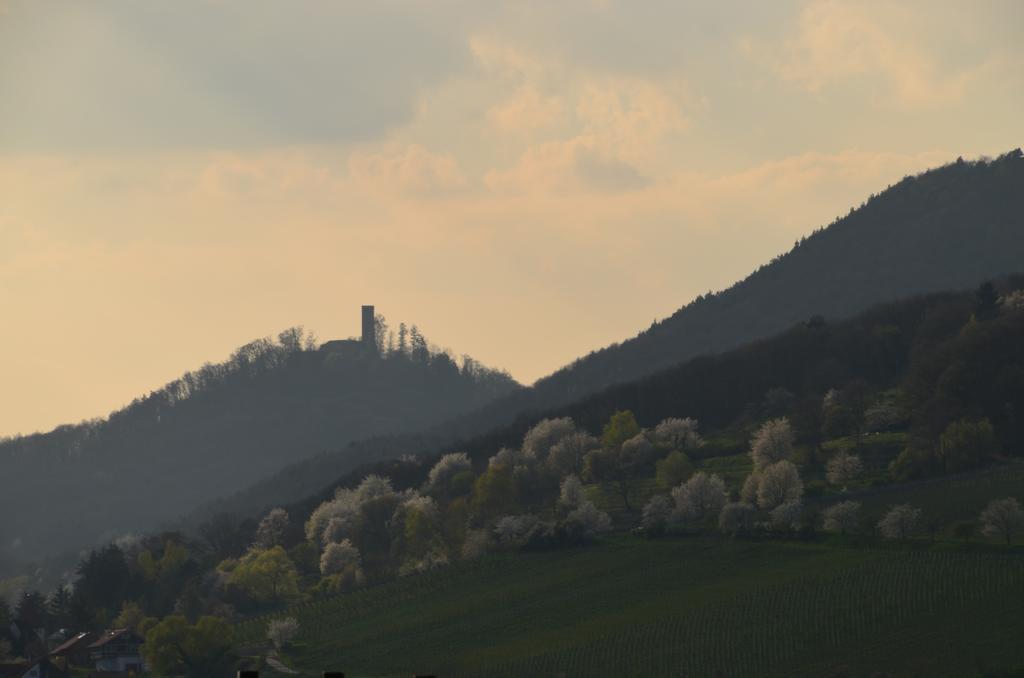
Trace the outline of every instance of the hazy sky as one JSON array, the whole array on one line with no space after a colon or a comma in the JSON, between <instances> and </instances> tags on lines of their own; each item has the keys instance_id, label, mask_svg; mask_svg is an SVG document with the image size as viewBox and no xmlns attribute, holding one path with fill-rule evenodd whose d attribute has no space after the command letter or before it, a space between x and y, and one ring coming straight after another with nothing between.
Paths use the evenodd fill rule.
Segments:
<instances>
[{"instance_id":1,"label":"hazy sky","mask_svg":"<svg viewBox=\"0 0 1024 678\"><path fill-rule=\"evenodd\" d=\"M905 175L957 158L1000 153L1021 145L1024 102L1023 2L612 2L348 2L0 0L0 313L0 436L104 414L207 360L222 360L239 344L299 323L326 339L358 334L359 304L373 303L392 321L416 322L431 339L530 382L590 350L634 334L703 292L729 285L806 234Z\"/></svg>"}]
</instances>

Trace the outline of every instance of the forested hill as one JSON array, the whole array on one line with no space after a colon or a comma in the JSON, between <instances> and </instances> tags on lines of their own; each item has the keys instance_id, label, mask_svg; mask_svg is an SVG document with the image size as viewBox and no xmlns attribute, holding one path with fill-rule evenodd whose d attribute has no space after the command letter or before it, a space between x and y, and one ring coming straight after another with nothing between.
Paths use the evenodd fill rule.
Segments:
<instances>
[{"instance_id":1,"label":"forested hill","mask_svg":"<svg viewBox=\"0 0 1024 678\"><path fill-rule=\"evenodd\" d=\"M926 292L973 287L985 279L1016 271L1024 257L1024 157L1019 148L991 161L968 162L961 160L900 181L801 241L789 253L779 256L727 290L700 297L633 338L592 353L542 379L532 387L495 402L461 421L461 432L468 435L509 420L509 415L565 404L614 384L632 380L701 354L723 351L783 330L816 314L833 320L848 317L875 304Z\"/></svg>"},{"instance_id":2,"label":"forested hill","mask_svg":"<svg viewBox=\"0 0 1024 678\"><path fill-rule=\"evenodd\" d=\"M466 411L520 387L505 373L487 369L468 358L460 365L415 334L413 343L399 350L381 346L379 355L352 342L332 342L322 350L303 338L300 328L284 331L277 341L261 339L241 347L224 363L205 365L105 418L61 427L50 432L0 440L0 516L0 554L21 560L80 548L128 532L152 529L209 500L247 486L288 464L351 441L382 434L416 430Z\"/></svg>"},{"instance_id":3,"label":"forested hill","mask_svg":"<svg viewBox=\"0 0 1024 678\"><path fill-rule=\"evenodd\" d=\"M849 317L876 304L927 292L974 287L985 279L1017 271L1024 260L1024 156L1019 149L991 161L958 161L900 181L810 236L727 290L701 297L631 339L587 355L525 389L521 389L430 430L427 435L395 436L361 442L301 461L243 491L206 506L199 517L221 511L248 515L317 491L326 479L338 477L355 459L367 462L440 447L508 424L518 418L566 405L616 384L634 380L702 354L718 353L784 330L801 321L819 315L831 321Z\"/></svg>"}]
</instances>

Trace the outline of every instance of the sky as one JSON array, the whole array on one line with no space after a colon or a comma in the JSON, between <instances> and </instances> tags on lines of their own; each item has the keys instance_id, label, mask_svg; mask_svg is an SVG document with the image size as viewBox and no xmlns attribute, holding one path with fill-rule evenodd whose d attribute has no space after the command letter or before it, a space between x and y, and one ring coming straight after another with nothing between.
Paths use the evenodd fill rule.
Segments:
<instances>
[{"instance_id":1,"label":"sky","mask_svg":"<svg viewBox=\"0 0 1024 678\"><path fill-rule=\"evenodd\" d=\"M393 323L416 323L432 341L531 382L591 350L629 337L703 293L728 286L808 234L904 176L962 157L997 155L1021 145L1024 104L1024 2L655 1L373 2L194 0L161 3L126 0L0 0L0 314L0 435L32 432L105 414L248 341L300 323L324 340L359 334L359 305L371 303Z\"/></svg>"}]
</instances>

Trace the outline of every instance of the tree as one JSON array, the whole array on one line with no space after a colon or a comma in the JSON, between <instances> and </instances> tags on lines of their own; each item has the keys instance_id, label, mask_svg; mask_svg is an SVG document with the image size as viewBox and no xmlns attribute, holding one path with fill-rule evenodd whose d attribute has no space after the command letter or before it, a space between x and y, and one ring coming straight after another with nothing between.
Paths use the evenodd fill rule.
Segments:
<instances>
[{"instance_id":1,"label":"tree","mask_svg":"<svg viewBox=\"0 0 1024 678\"><path fill-rule=\"evenodd\" d=\"M693 472L693 466L688 457L682 452L677 450L671 452L663 459L656 461L656 481L659 487L670 488L677 486L688 478Z\"/></svg>"},{"instance_id":2,"label":"tree","mask_svg":"<svg viewBox=\"0 0 1024 678\"><path fill-rule=\"evenodd\" d=\"M921 515L921 510L908 504L896 505L888 511L878 523L878 527L884 539L905 541L914 533L919 523Z\"/></svg>"},{"instance_id":3,"label":"tree","mask_svg":"<svg viewBox=\"0 0 1024 678\"><path fill-rule=\"evenodd\" d=\"M941 435L939 443L939 457L947 472L955 472L976 466L997 453L999 446L992 424L988 419L972 420L964 418L949 424Z\"/></svg>"},{"instance_id":4,"label":"tree","mask_svg":"<svg viewBox=\"0 0 1024 678\"><path fill-rule=\"evenodd\" d=\"M999 298L997 291L991 281L984 281L978 288L975 295L975 300L974 317L981 321L987 320L996 316L998 312Z\"/></svg>"},{"instance_id":5,"label":"tree","mask_svg":"<svg viewBox=\"0 0 1024 678\"><path fill-rule=\"evenodd\" d=\"M558 502L559 505L569 510L576 509L584 499L582 483L578 477L574 475L570 475L565 477L560 486L560 490Z\"/></svg>"},{"instance_id":6,"label":"tree","mask_svg":"<svg viewBox=\"0 0 1024 678\"><path fill-rule=\"evenodd\" d=\"M282 546L276 546L270 549L249 551L239 562L229 577L229 582L240 587L256 600L268 602L276 602L298 594L298 576L294 566Z\"/></svg>"},{"instance_id":7,"label":"tree","mask_svg":"<svg viewBox=\"0 0 1024 678\"><path fill-rule=\"evenodd\" d=\"M567 474L580 474L583 470L584 459L589 452L598 448L600 444L596 438L583 431L577 431L564 437L552 446L548 454L547 463L555 472L555 476L563 476Z\"/></svg>"},{"instance_id":8,"label":"tree","mask_svg":"<svg viewBox=\"0 0 1024 678\"><path fill-rule=\"evenodd\" d=\"M526 432L520 449L525 457L542 460L547 457L552 447L565 438L574 434L576 429L572 419L568 417L550 419L543 419Z\"/></svg>"},{"instance_id":9,"label":"tree","mask_svg":"<svg viewBox=\"0 0 1024 678\"><path fill-rule=\"evenodd\" d=\"M268 623L267 632L267 638L273 643L274 647L279 650L290 644L293 639L297 636L299 629L298 621L293 617L284 617L286 618L272 620Z\"/></svg>"},{"instance_id":10,"label":"tree","mask_svg":"<svg viewBox=\"0 0 1024 678\"><path fill-rule=\"evenodd\" d=\"M672 492L676 510L676 519L701 523L709 516L718 515L728 500L724 482L719 476L702 472L696 472L689 480L675 488Z\"/></svg>"},{"instance_id":11,"label":"tree","mask_svg":"<svg viewBox=\"0 0 1024 678\"><path fill-rule=\"evenodd\" d=\"M803 485L796 467L787 460L783 460L766 467L761 472L758 484L757 495L757 502L759 507L766 510L771 510L782 504L789 502L799 501L803 494Z\"/></svg>"},{"instance_id":12,"label":"tree","mask_svg":"<svg viewBox=\"0 0 1024 678\"><path fill-rule=\"evenodd\" d=\"M47 602L47 613L56 628L66 628L71 626L71 603L72 597L70 589L63 585L58 585L50 596ZM7 628L3 621L3 615L0 613L0 628Z\"/></svg>"},{"instance_id":13,"label":"tree","mask_svg":"<svg viewBox=\"0 0 1024 678\"><path fill-rule=\"evenodd\" d=\"M954 523L953 528L953 534L957 537L963 539L964 543L968 544L975 531L976 527L973 521L965 520Z\"/></svg>"},{"instance_id":14,"label":"tree","mask_svg":"<svg viewBox=\"0 0 1024 678\"><path fill-rule=\"evenodd\" d=\"M440 459L430 470L424 491L447 498L451 490L450 485L451 480L460 473L472 470L471 463L466 453L451 453L443 455Z\"/></svg>"},{"instance_id":15,"label":"tree","mask_svg":"<svg viewBox=\"0 0 1024 678\"><path fill-rule=\"evenodd\" d=\"M785 531L800 529L800 521L802 513L802 502L798 499L786 502L779 505L770 511L770 518L773 529Z\"/></svg>"},{"instance_id":16,"label":"tree","mask_svg":"<svg viewBox=\"0 0 1024 678\"><path fill-rule=\"evenodd\" d=\"M359 550L347 539L339 543L328 544L321 557L320 566L321 573L326 576L341 573L350 568L359 569L361 565L361 558Z\"/></svg>"},{"instance_id":17,"label":"tree","mask_svg":"<svg viewBox=\"0 0 1024 678\"><path fill-rule=\"evenodd\" d=\"M862 472L863 466L859 456L850 454L845 451L841 450L834 455L826 464L826 477L829 482L834 485L841 486L845 492L847 484L855 479Z\"/></svg>"},{"instance_id":18,"label":"tree","mask_svg":"<svg viewBox=\"0 0 1024 678\"><path fill-rule=\"evenodd\" d=\"M691 451L703 446L704 442L698 432L698 422L695 418L668 418L659 423L655 428L655 435L658 440L668 445L674 450L685 452Z\"/></svg>"},{"instance_id":19,"label":"tree","mask_svg":"<svg viewBox=\"0 0 1024 678\"><path fill-rule=\"evenodd\" d=\"M474 484L471 505L484 519L502 515L514 507L516 496L511 467L499 464L489 466L487 470L478 477Z\"/></svg>"},{"instance_id":20,"label":"tree","mask_svg":"<svg viewBox=\"0 0 1024 678\"><path fill-rule=\"evenodd\" d=\"M137 632L142 623L146 618L144 611L138 603L133 601L125 601L122 605L120 612L113 622L114 628L129 628Z\"/></svg>"},{"instance_id":21,"label":"tree","mask_svg":"<svg viewBox=\"0 0 1024 678\"><path fill-rule=\"evenodd\" d=\"M751 442L750 454L756 470L760 470L770 465L787 459L791 456L793 451L794 435L788 418L783 417L766 421L755 434Z\"/></svg>"},{"instance_id":22,"label":"tree","mask_svg":"<svg viewBox=\"0 0 1024 678\"><path fill-rule=\"evenodd\" d=\"M1011 544L1013 536L1024 529L1024 511L1016 498L993 499L980 515L979 520L982 525L982 533L988 536L996 536L1004 538L1007 545Z\"/></svg>"},{"instance_id":23,"label":"tree","mask_svg":"<svg viewBox=\"0 0 1024 678\"><path fill-rule=\"evenodd\" d=\"M201 617L195 625L190 625L183 616L169 616L148 630L142 650L148 667L158 675L182 675L192 678L202 678L229 673L237 659L232 650L232 629L227 622L217 617L207 616Z\"/></svg>"},{"instance_id":24,"label":"tree","mask_svg":"<svg viewBox=\"0 0 1024 678\"><path fill-rule=\"evenodd\" d=\"M399 355L406 358L408 355L408 330L404 322L401 322L399 326L398 337L398 343L397 347Z\"/></svg>"},{"instance_id":25,"label":"tree","mask_svg":"<svg viewBox=\"0 0 1024 678\"><path fill-rule=\"evenodd\" d=\"M724 534L734 535L748 531L753 527L756 514L755 508L750 504L743 502L729 502L723 507L719 515L719 528Z\"/></svg>"},{"instance_id":26,"label":"tree","mask_svg":"<svg viewBox=\"0 0 1024 678\"><path fill-rule=\"evenodd\" d=\"M282 508L274 508L261 520L257 528L255 536L255 543L262 548L271 548L282 544L284 536L290 524L287 511Z\"/></svg>"},{"instance_id":27,"label":"tree","mask_svg":"<svg viewBox=\"0 0 1024 678\"><path fill-rule=\"evenodd\" d=\"M639 433L617 445L593 451L586 456L584 474L593 481L610 483L615 487L627 511L634 511L630 501L630 494L637 479L643 470L651 464L656 449ZM618 433L611 435L608 439L617 439Z\"/></svg>"},{"instance_id":28,"label":"tree","mask_svg":"<svg viewBox=\"0 0 1024 678\"><path fill-rule=\"evenodd\" d=\"M671 499L665 495L654 495L643 508L641 525L649 532L657 534L663 532L673 510L673 504Z\"/></svg>"},{"instance_id":29,"label":"tree","mask_svg":"<svg viewBox=\"0 0 1024 678\"><path fill-rule=\"evenodd\" d=\"M594 503L588 500L584 500L577 508L568 515L567 520L571 522L575 522L582 526L583 531L586 535L591 536L595 534L605 532L611 530L611 520L608 514L599 510Z\"/></svg>"},{"instance_id":30,"label":"tree","mask_svg":"<svg viewBox=\"0 0 1024 678\"><path fill-rule=\"evenodd\" d=\"M830 532L838 532L845 535L856 531L859 524L859 513L861 506L860 502L848 501L844 501L829 507L824 511L823 518L823 529Z\"/></svg>"},{"instance_id":31,"label":"tree","mask_svg":"<svg viewBox=\"0 0 1024 678\"><path fill-rule=\"evenodd\" d=\"M633 413L628 410L615 412L602 430L601 444L607 449L614 449L619 447L628 440L640 434L641 430Z\"/></svg>"}]
</instances>

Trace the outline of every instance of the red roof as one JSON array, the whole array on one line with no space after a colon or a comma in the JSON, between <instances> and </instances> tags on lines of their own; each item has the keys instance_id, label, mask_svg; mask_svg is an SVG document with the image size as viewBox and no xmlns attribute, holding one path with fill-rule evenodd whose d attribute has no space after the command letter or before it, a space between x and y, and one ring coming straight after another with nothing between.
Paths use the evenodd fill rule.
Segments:
<instances>
[{"instance_id":1,"label":"red roof","mask_svg":"<svg viewBox=\"0 0 1024 678\"><path fill-rule=\"evenodd\" d=\"M70 638L49 652L50 656L56 656L69 653L80 646L91 642L96 635L89 632L82 632Z\"/></svg>"},{"instance_id":2,"label":"red roof","mask_svg":"<svg viewBox=\"0 0 1024 678\"><path fill-rule=\"evenodd\" d=\"M121 628L123 629L108 630L103 633L98 640L97 640L90 645L90 649L102 647L110 642L128 635L134 637L135 634L128 628Z\"/></svg>"}]
</instances>

